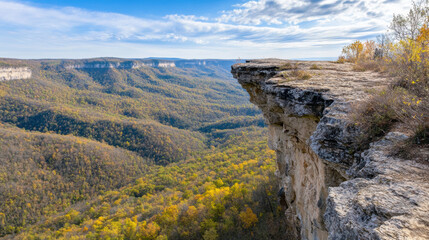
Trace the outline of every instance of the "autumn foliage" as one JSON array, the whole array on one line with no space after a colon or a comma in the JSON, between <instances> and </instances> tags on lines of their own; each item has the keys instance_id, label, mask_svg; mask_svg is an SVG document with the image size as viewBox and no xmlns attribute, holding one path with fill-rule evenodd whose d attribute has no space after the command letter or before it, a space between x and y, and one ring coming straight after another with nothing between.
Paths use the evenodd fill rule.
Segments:
<instances>
[{"instance_id":1,"label":"autumn foliage","mask_svg":"<svg viewBox=\"0 0 429 240\"><path fill-rule=\"evenodd\" d=\"M276 196L278 182L274 175L275 167L274 152L267 148L265 126L261 112L248 101L248 95L237 82L230 79L229 69L196 67L191 69L142 67L137 69L65 69L62 60L24 60L34 71L33 79L0 82L0 237L19 239L248 239L287 238L282 211ZM63 60L72 64L80 60ZM103 59L87 61L108 61Z\"/></svg>"},{"instance_id":2,"label":"autumn foliage","mask_svg":"<svg viewBox=\"0 0 429 240\"><path fill-rule=\"evenodd\" d=\"M35 238L46 239L208 239L288 239L288 233L284 224L284 214L277 199L276 190L277 180L273 173L276 168L273 151L268 149L266 141L261 139L265 132L257 136L244 134L232 138L218 148L210 149L194 158L164 166L151 167L146 170L145 174L134 182L120 189L106 192L95 198L71 206L71 209L60 213L46 216L43 221L22 230L16 239L31 239Z\"/></svg>"},{"instance_id":3,"label":"autumn foliage","mask_svg":"<svg viewBox=\"0 0 429 240\"><path fill-rule=\"evenodd\" d=\"M428 1L422 1L418 3L414 3L408 15L395 15L390 27L393 34L386 34L379 37L378 42L368 41L364 43L357 41L343 48L342 58L354 64L353 70L364 71L371 70L380 71L391 76L394 80L388 88L380 92L373 93L373 98L368 102L358 107L354 116L358 126L365 131L362 137L363 147L368 147L368 143L381 137L394 128L400 128L406 132L413 131L415 136L411 138L413 143L420 145L429 143L429 42L429 5Z\"/></svg>"}]
</instances>

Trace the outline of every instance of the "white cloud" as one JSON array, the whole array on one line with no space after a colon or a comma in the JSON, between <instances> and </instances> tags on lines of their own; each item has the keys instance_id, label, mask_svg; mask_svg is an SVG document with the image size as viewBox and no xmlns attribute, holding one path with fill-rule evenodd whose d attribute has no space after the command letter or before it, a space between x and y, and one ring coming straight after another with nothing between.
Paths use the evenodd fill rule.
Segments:
<instances>
[{"instance_id":1,"label":"white cloud","mask_svg":"<svg viewBox=\"0 0 429 240\"><path fill-rule=\"evenodd\" d=\"M170 15L154 20L114 13L91 11L75 8L42 8L23 3L0 0L0 54L6 57L90 57L102 56L139 57L159 56L199 58L209 57L220 58L232 58L240 56L244 58L261 57L301 57L334 56L338 54L341 46L353 40L375 35L384 31L391 19L393 13L405 10L404 6L410 6L409 1L401 0L394 1L360 0L326 0L322 1L306 0L269 0L249 1L236 7L231 11L224 12L215 20L203 16L183 15Z\"/></svg>"},{"instance_id":2,"label":"white cloud","mask_svg":"<svg viewBox=\"0 0 429 240\"><path fill-rule=\"evenodd\" d=\"M323 21L346 20L349 22L359 23L361 21L366 21L375 18L384 22L389 21L393 13L402 12L408 10L406 6L410 6L410 0L386 0L382 1L378 0L325 0L321 1L309 0L261 0L257 1L250 1L238 6L234 10L224 12L218 21L227 22L233 22L243 24L279 24L288 23L297 24L301 22L312 20L318 20Z\"/></svg>"}]
</instances>

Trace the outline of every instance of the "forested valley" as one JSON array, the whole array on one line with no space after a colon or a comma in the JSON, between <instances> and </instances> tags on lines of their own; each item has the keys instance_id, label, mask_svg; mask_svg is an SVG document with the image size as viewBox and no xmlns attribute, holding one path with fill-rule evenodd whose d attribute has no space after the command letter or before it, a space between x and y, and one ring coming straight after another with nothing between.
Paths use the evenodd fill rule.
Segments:
<instances>
[{"instance_id":1,"label":"forested valley","mask_svg":"<svg viewBox=\"0 0 429 240\"><path fill-rule=\"evenodd\" d=\"M174 66L163 65L157 60L132 60L104 58L83 60L22 60L0 59L0 67L29 67L32 72L32 78L0 82L0 238L11 239L258 239L287 238L282 210L277 198L278 184L275 175L275 154L267 148L265 124L261 112L249 102L247 93L230 76L229 70L234 61L209 60L197 63L176 61Z\"/></svg>"}]
</instances>

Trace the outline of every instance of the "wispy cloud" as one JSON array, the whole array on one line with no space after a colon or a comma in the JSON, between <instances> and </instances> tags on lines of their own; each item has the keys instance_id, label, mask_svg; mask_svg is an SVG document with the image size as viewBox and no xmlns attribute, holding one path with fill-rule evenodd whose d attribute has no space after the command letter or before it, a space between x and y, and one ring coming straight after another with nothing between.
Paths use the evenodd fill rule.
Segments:
<instances>
[{"instance_id":1,"label":"wispy cloud","mask_svg":"<svg viewBox=\"0 0 429 240\"><path fill-rule=\"evenodd\" d=\"M87 57L104 56L137 57L160 56L199 58L208 57L224 58L279 57L317 57L334 56L338 54L340 46L353 40L375 36L385 30L393 14L409 6L409 1L402 0L392 1L360 0L269 0L249 1L221 14L218 18L210 19L204 16L172 15L157 19L146 19L115 13L91 11L72 7L60 8L44 8L20 2L0 1L0 55L11 57Z\"/></svg>"},{"instance_id":2,"label":"wispy cloud","mask_svg":"<svg viewBox=\"0 0 429 240\"><path fill-rule=\"evenodd\" d=\"M324 0L320 1L316 0L261 0L257 1L251 1L236 6L237 8L231 11L224 12L219 20L223 22L234 22L244 24L248 24L259 25L264 24L278 25L286 23L293 24L298 24L302 22L318 20L322 23L331 22L336 22L341 24L350 23L358 24L369 21L376 21L380 23L385 22L390 19L393 13L405 10L404 6L410 6L410 1L401 1L357 0ZM345 21L347 22L339 22L339 20Z\"/></svg>"}]
</instances>

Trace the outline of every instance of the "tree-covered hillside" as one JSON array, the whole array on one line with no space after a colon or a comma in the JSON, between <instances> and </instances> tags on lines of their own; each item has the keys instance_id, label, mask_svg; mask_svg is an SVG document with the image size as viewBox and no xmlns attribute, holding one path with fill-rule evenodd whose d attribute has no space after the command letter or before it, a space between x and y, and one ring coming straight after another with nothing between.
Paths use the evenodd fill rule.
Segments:
<instances>
[{"instance_id":1,"label":"tree-covered hillside","mask_svg":"<svg viewBox=\"0 0 429 240\"><path fill-rule=\"evenodd\" d=\"M241 236L253 237L260 223L281 218L275 195L274 164L272 153L265 148L263 133L264 122L259 110L248 102L248 96L229 75L229 65L233 62L216 60L201 61L175 60L175 67L155 64L168 64L168 60L133 60L111 59L67 60L19 60L1 59L4 66L26 66L32 68L32 79L0 82L0 236L27 238L52 238L153 239L161 237L176 239L217 239L209 237L237 238ZM267 231L258 230L261 237L268 238L280 233L274 227ZM170 210L177 214L170 219L167 215ZM190 212L197 219L187 219ZM122 229L126 224L130 229Z\"/></svg>"},{"instance_id":2,"label":"tree-covered hillside","mask_svg":"<svg viewBox=\"0 0 429 240\"><path fill-rule=\"evenodd\" d=\"M177 163L173 163L166 166L154 166L148 169L143 176L127 186L115 191L107 191L95 198L75 204L60 213L47 218L29 227L12 238L21 239L288 239L287 231L282 209L278 204L276 185L274 152L267 149L266 141L254 140L261 138L266 132L254 129L239 136L231 137L223 144L204 151L199 155Z\"/></svg>"},{"instance_id":3,"label":"tree-covered hillside","mask_svg":"<svg viewBox=\"0 0 429 240\"><path fill-rule=\"evenodd\" d=\"M23 129L62 134L70 134L100 141L136 152L161 164L177 161L185 158L193 151L203 149L205 144L218 129L230 129L237 128L237 122L241 122L245 125L263 125L263 121L257 109L248 103L246 95L236 83L223 79L209 77L202 73L195 74L195 68L157 68L144 66L136 69L120 69L110 68L98 69L92 68L72 69L66 68L80 63L75 61L39 61L30 62L33 70L33 78L29 80L19 80L2 82L0 86L0 121L11 123ZM204 71L207 67L203 67L198 72Z\"/></svg>"}]
</instances>

